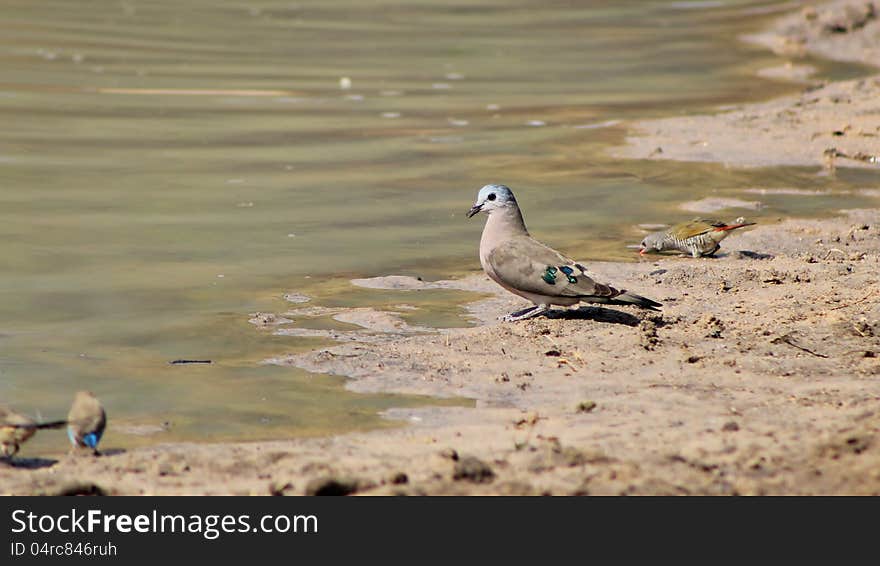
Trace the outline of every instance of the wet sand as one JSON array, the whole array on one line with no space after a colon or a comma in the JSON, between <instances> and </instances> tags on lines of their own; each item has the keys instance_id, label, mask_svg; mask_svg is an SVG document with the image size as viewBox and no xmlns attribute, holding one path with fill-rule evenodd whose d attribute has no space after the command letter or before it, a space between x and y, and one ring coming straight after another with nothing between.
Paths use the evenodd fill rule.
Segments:
<instances>
[{"instance_id":1,"label":"wet sand","mask_svg":"<svg viewBox=\"0 0 880 566\"><path fill-rule=\"evenodd\" d=\"M362 309L328 310L293 304L287 313L257 313L251 321L265 331L296 333L290 322L324 315L352 325L352 330L336 331L337 346L266 361L349 377L351 390L471 397L477 408L441 407L391 410L387 416L406 424L400 428L326 438L231 444L172 444L90 457L18 460L15 466L0 466L0 489L3 493L212 494L474 494L878 494L880 485L880 210L841 211L836 219L769 222L724 240L718 259L665 257L633 263L590 263L594 276L665 303L661 314L624 307L585 307L519 323L499 323L497 316L527 305L489 282L480 272L457 281L425 282L401 276L353 281L357 285L399 289L402 305L421 288L463 289L487 294L467 308L479 325L471 328L438 330L408 324L396 313ZM862 108L844 137L876 143L877 137L848 135L879 116L869 113L878 81L869 78L862 87L839 82L811 92L847 87L850 102L801 104L794 98L736 110L761 114L768 105L787 103L793 117L815 129L821 116L830 122L841 119L840 107ZM785 127L777 131L791 151L760 151L767 165L789 163L790 155L816 156L803 128ZM738 140L737 120L721 120L718 127L734 149L757 144ZM691 117L639 125L640 129L686 127ZM839 152L872 151L869 146L845 146L835 140ZM836 158L838 166L870 166L866 161ZM780 34L791 28L788 17L777 25ZM756 165L744 156L730 164ZM856 37L868 24L840 36ZM811 49L811 36L804 35L803 49ZM661 158L676 158L665 145Z\"/></svg>"}]
</instances>

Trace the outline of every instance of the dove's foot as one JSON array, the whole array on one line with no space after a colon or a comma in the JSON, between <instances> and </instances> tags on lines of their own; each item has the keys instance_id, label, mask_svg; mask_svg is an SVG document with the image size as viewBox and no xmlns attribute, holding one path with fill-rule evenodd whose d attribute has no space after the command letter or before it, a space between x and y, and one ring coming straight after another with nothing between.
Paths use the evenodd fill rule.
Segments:
<instances>
[{"instance_id":1,"label":"dove's foot","mask_svg":"<svg viewBox=\"0 0 880 566\"><path fill-rule=\"evenodd\" d=\"M538 305L536 306L525 309L499 317L499 319L506 322L510 322L524 320L543 314L549 310L549 306L545 305Z\"/></svg>"}]
</instances>

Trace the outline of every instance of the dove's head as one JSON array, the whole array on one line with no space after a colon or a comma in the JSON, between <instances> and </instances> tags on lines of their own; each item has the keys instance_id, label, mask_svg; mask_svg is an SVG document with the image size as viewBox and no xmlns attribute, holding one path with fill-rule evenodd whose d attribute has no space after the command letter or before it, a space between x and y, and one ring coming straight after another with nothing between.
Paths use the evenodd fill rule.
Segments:
<instances>
[{"instance_id":1,"label":"dove's head","mask_svg":"<svg viewBox=\"0 0 880 566\"><path fill-rule=\"evenodd\" d=\"M475 202L467 214L469 218L480 212L485 212L489 214L496 210L517 206L516 200L512 192L507 186L496 184L492 184L482 187L479 191Z\"/></svg>"}]
</instances>

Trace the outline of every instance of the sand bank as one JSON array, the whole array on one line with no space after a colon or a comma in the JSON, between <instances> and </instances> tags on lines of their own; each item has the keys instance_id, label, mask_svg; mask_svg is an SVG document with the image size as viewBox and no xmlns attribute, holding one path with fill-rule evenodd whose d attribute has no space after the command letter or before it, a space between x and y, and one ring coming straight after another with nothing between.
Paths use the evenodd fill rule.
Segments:
<instances>
[{"instance_id":1,"label":"sand bank","mask_svg":"<svg viewBox=\"0 0 880 566\"><path fill-rule=\"evenodd\" d=\"M96 458L22 461L23 468L0 468L5 493L54 493L97 490L108 493L310 493L322 490L378 493L879 493L880 481L880 211L852 211L837 219L817 221L791 220L727 238L718 259L665 258L633 264L593 263L595 277L620 283L666 303L661 314L626 308L584 307L542 319L512 323L488 322L477 327L422 333L395 326L377 331L394 339L353 339L334 347L272 360L320 372L350 376L352 389L476 398L477 408L429 408L393 410L388 416L409 422L404 428L330 438L220 445L166 445ZM518 298L500 294L470 306L476 316L484 322L523 305ZM486 289L480 275L456 283L463 288Z\"/></svg>"},{"instance_id":2,"label":"sand bank","mask_svg":"<svg viewBox=\"0 0 880 566\"><path fill-rule=\"evenodd\" d=\"M613 150L614 155L628 158L718 162L732 166L756 167L781 165L834 167L838 166L880 168L880 75L863 79L830 83L810 82L799 94L763 103L742 105L715 115L696 115L640 122L631 125L633 135L627 138L627 145ZM805 82L810 74L796 61L808 54L880 67L880 5L870 2L848 0L807 7L780 20L769 30L742 39L763 45L791 59L789 66L765 70L761 75Z\"/></svg>"}]
</instances>

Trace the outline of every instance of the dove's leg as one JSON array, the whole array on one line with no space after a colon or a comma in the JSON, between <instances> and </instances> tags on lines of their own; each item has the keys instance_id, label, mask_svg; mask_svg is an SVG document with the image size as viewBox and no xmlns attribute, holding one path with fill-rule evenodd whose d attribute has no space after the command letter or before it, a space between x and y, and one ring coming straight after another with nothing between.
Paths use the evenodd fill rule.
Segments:
<instances>
[{"instance_id":1,"label":"dove's leg","mask_svg":"<svg viewBox=\"0 0 880 566\"><path fill-rule=\"evenodd\" d=\"M502 321L509 322L524 320L543 314L549 310L549 305L537 305L532 307L506 315L500 318Z\"/></svg>"},{"instance_id":2,"label":"dove's leg","mask_svg":"<svg viewBox=\"0 0 880 566\"><path fill-rule=\"evenodd\" d=\"M505 315L501 315L497 317L498 320L503 321L509 321L513 317L517 317L524 314L528 313L537 308L536 306L528 307L528 308L513 312Z\"/></svg>"}]
</instances>

